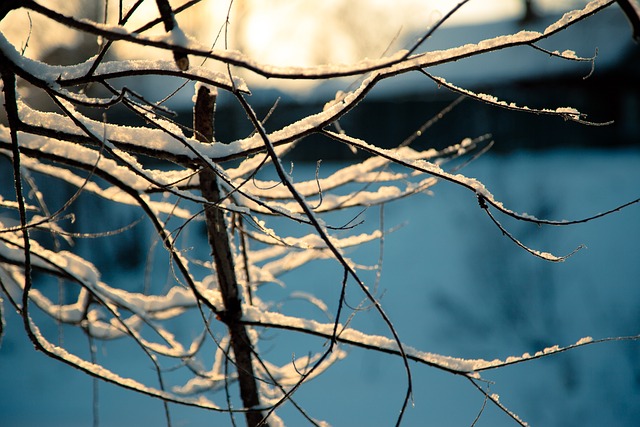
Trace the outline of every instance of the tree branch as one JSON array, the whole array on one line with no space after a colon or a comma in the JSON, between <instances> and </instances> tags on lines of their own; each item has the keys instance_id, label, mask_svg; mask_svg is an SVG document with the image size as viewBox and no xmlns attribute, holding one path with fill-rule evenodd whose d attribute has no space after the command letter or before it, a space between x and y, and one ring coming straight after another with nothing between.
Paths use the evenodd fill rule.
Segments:
<instances>
[{"instance_id":1,"label":"tree branch","mask_svg":"<svg viewBox=\"0 0 640 427\"><path fill-rule=\"evenodd\" d=\"M205 207L205 216L209 243L212 250L218 282L224 305L224 311L218 315L228 327L237 370L241 396L244 406L248 409L246 413L247 426L252 427L259 426L263 419L261 411L252 409L258 407L260 403L252 359L252 343L247 333L246 326L241 322L242 314L241 296L236 278L232 251L223 210L216 205L222 198L220 192L217 176L213 170L205 165L199 174L200 180L200 187L202 194L210 204ZM197 140L212 143L214 138L213 125L213 116L215 105L215 95L206 86L199 86L194 111L194 128Z\"/></svg>"}]
</instances>

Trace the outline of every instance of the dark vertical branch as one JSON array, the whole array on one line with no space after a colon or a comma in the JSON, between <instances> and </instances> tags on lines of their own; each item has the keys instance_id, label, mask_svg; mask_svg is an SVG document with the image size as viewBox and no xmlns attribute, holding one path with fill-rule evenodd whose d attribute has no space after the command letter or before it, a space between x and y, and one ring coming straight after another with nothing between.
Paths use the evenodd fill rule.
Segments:
<instances>
[{"instance_id":1,"label":"dark vertical branch","mask_svg":"<svg viewBox=\"0 0 640 427\"><path fill-rule=\"evenodd\" d=\"M617 0L618 4L627 17L632 28L633 32L633 37L636 42L640 43L640 5L632 0Z\"/></svg>"},{"instance_id":2,"label":"dark vertical branch","mask_svg":"<svg viewBox=\"0 0 640 427\"><path fill-rule=\"evenodd\" d=\"M228 326L238 376L241 396L244 406L248 409L246 413L247 426L252 427L259 425L264 417L261 411L253 409L260 404L252 360L252 346L245 325L241 323L242 311L239 288L236 278L231 247L223 210L214 205L221 200L217 176L210 168L204 167L200 174L200 189L205 199L210 203L205 209L205 216L209 243L211 247L220 290L224 305L224 312L220 313L220 317ZM213 114L215 106L215 96L208 88L201 86L198 90L194 112L194 127L197 139L206 142L213 142Z\"/></svg>"},{"instance_id":3,"label":"dark vertical branch","mask_svg":"<svg viewBox=\"0 0 640 427\"><path fill-rule=\"evenodd\" d=\"M156 0L157 6L163 22L166 32L169 32L173 30L175 24L174 19L173 12L168 1L169 0Z\"/></svg>"},{"instance_id":4,"label":"dark vertical branch","mask_svg":"<svg viewBox=\"0 0 640 427\"><path fill-rule=\"evenodd\" d=\"M42 349L37 338L32 331L28 312L29 294L32 284L31 248L29 230L27 227L27 221L25 204L22 185L22 179L20 161L20 150L18 138L18 129L20 122L18 111L18 105L16 89L16 76L13 70L9 66L10 60L0 53L0 75L2 79L3 89L5 101L5 109L10 131L14 185L18 207L24 247L24 286L22 300L21 314L26 332L36 349Z\"/></svg>"},{"instance_id":5,"label":"dark vertical branch","mask_svg":"<svg viewBox=\"0 0 640 427\"><path fill-rule=\"evenodd\" d=\"M252 285L249 264L249 260L248 247L249 243L247 237L245 233L241 231L239 234L240 238L240 247L243 263L243 267L245 274L245 278L248 301L250 305L253 305L253 300ZM236 221L237 226L241 230L243 230L243 217L240 215L238 215Z\"/></svg>"},{"instance_id":6,"label":"dark vertical branch","mask_svg":"<svg viewBox=\"0 0 640 427\"><path fill-rule=\"evenodd\" d=\"M157 6L166 31L167 33L172 31L176 26L176 24L173 10L172 10L168 0L156 0ZM176 65L180 70L185 71L189 68L189 61L188 57L184 52L180 52L174 49L173 54Z\"/></svg>"},{"instance_id":7,"label":"dark vertical branch","mask_svg":"<svg viewBox=\"0 0 640 427\"><path fill-rule=\"evenodd\" d=\"M524 11L520 19L520 24L525 25L523 24L528 24L533 22L539 18L539 15L536 8L533 0L524 0Z\"/></svg>"}]
</instances>

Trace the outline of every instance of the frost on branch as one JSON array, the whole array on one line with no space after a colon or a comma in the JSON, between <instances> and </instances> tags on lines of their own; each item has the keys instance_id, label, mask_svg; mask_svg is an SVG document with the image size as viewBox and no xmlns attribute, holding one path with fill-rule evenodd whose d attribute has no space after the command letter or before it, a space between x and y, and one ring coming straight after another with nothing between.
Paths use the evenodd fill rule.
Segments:
<instances>
[{"instance_id":1,"label":"frost on branch","mask_svg":"<svg viewBox=\"0 0 640 427\"><path fill-rule=\"evenodd\" d=\"M436 65L515 46L530 46L605 8L611 1L594 1L562 18L542 32L522 31L440 51L414 54L415 48L352 64L294 67L258 62L235 50L206 47L179 27L179 15L198 1L172 8L167 1L144 1L103 21L63 15L49 5L26 1L12 5L56 22L80 35L100 41L100 51L79 64L60 66L32 59L0 33L0 61L6 122L0 126L0 153L7 166L0 170L13 191L0 195L0 280L4 304L17 310L28 336L38 350L93 377L162 400L169 425L172 402L221 413L233 419L245 417L248 425L282 425L281 408L291 408L312 425L326 425L315 418L332 418L332 413L309 414L295 393L359 349L391 355L405 375L396 423L400 425L413 397L412 362L466 378L491 403L521 425L525 423L482 384L481 373L599 342L586 337L567 347L555 346L504 360L468 359L439 354L404 343L387 312L378 289L383 259L362 259L357 249L377 245L382 256L385 240L399 224L385 225L382 217L372 228L363 216L399 199L419 195L437 195L437 185L454 185L471 191L469 206L480 206L501 233L530 254L553 262L567 258L528 247L497 220L492 211L520 221L557 226L586 222L621 208L576 221L554 221L514 211L497 199L483 183L460 170L464 163L476 159L490 144L488 137L472 135L442 150L414 148L398 134L394 149L382 149L379 141L365 141L348 134L338 124L382 80L401 79L412 70L422 72L443 88L497 107L585 123L583 114L571 106L529 108L452 84L428 71ZM356 76L360 84L325 101L324 107L275 130L267 130L250 95L248 71L272 79L325 81L333 77ZM282 159L301 141L313 135L323 142L333 139L360 154L339 166L318 164L314 174L299 173ZM160 96L148 100L136 91L137 82L158 77L173 77L176 86L185 82L196 89L193 127L177 124ZM253 131L232 141L218 141L214 131L230 124L215 120L215 98L225 96L240 106ZM118 239L135 248L127 254L145 258L146 275L123 271L126 259L108 263L108 243ZM162 52L163 59L108 60L113 43ZM337 276L321 290L288 280L293 270L305 270L308 277L326 266ZM124 356L136 369L124 370L110 357L95 351L96 341L108 348L124 341L130 350ZM143 2L158 11L161 17L135 28L130 21ZM358 321L363 318L380 320L385 329L372 334ZM55 108L47 112L30 104L33 94L47 98ZM62 335L89 337L86 349L70 345ZM554 53L558 60L582 60L571 50ZM128 125L111 119L116 106L126 112ZM289 301L306 303L303 314L289 312ZM159 35L147 31L162 22L165 31ZM273 288L288 294L283 300L273 297ZM7 19L11 5L0 9L0 19ZM286 339L293 332L305 345ZM319 298L329 288L332 297Z\"/></svg>"}]
</instances>

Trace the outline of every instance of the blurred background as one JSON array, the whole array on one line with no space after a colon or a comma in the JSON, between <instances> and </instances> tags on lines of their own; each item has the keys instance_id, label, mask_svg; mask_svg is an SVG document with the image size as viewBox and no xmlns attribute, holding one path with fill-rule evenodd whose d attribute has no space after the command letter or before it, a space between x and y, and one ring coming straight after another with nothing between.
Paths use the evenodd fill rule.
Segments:
<instances>
[{"instance_id":1,"label":"blurred background","mask_svg":"<svg viewBox=\"0 0 640 427\"><path fill-rule=\"evenodd\" d=\"M574 107L588 115L587 120L614 124L593 127L551 117L504 110L469 99L464 100L418 73L384 81L364 101L339 122L346 133L383 147L394 147L454 102L454 107L413 142L415 148L440 148L489 133L495 143L491 151L466 167L462 173L480 179L509 209L551 219L574 219L593 215L640 197L640 47L632 41L630 28L616 5L539 44L550 51L574 50L579 57L596 57L594 63L568 61L528 47L519 47L432 68L431 72L454 84L524 106L539 108ZM577 342L580 338L634 335L640 330L640 212L638 205L594 222L565 228L539 227L501 219L512 233L535 249L564 254L583 243L587 247L560 265L541 261L514 247L477 207L474 195L446 183L439 183L431 196L423 195L384 206L385 226L403 225L386 239L380 293L383 305L406 343L421 350L461 357L495 359ZM207 45L239 49L263 63L286 65L350 63L407 49L458 2L454 1L270 1L234 1L226 40L223 28L229 3L207 2L177 18L183 29ZM634 426L640 418L640 347L636 341L597 345L486 374L493 393L532 426ZM0 426L85 426L92 421L92 379L35 352L25 336L19 319L5 303L6 331L0 352ZM402 365L394 359L351 348L349 357L307 385L295 396L312 415L337 426L393 424L404 388ZM421 46L419 52L443 49L525 29L542 31L566 10L583 6L586 1L471 1ZM426 367L415 366L415 406L408 411L406 425L471 426L482 407L482 397L465 381ZM339 91L355 87L354 79L334 79L321 85L267 80L247 72L243 75L252 89L251 105L263 116L279 101L266 126L272 131L317 111ZM17 11L0 24L1 31L27 55L50 63L73 64L96 53L95 40L83 40L61 28L48 28L36 17ZM95 260L110 281L143 281L150 230L136 226L135 236L104 238ZM164 422L160 402L103 384L98 387L101 425L155 425ZM287 156L299 173L313 175L318 159L326 172L362 156L323 138L309 137ZM183 82L146 79L130 83L151 100L162 99L178 90L166 103L186 126L191 124L192 85L179 89ZM322 263L309 270L292 272L283 278L292 291L302 285L327 302L336 299L335 274ZM237 105L221 94L216 115L216 137L223 142L246 137L253 129ZM226 425L227 417L175 406L174 421L179 426ZM95 212L95 206L79 206L77 216L88 215L105 230L134 221L134 212ZM88 2L58 2L63 13L102 19L104 7ZM505 415L488 406L476 426L515 425ZM10 161L0 160L0 195L11 199ZM113 58L137 58L150 53L115 44ZM363 317L362 327L373 333L386 334L385 326L373 316ZM376 264L380 247L373 245L358 252L363 263ZM368 228L380 226L380 210L372 209L362 215ZM128 116L115 109L107 111L108 120L130 124ZM34 107L49 108L47 101L22 89ZM50 188L47 193L62 199L70 195L63 188ZM89 254L96 242L79 241L78 250ZM166 280L167 272L159 268L151 280ZM280 415L295 419L295 411L285 406ZM86 341L69 345L86 348ZM274 291L272 299L284 298Z\"/></svg>"}]
</instances>

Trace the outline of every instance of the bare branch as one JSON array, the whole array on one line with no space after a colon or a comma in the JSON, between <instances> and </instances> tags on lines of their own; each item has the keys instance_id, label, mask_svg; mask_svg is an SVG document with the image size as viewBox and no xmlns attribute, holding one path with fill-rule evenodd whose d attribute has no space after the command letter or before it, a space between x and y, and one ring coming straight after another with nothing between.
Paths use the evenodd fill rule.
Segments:
<instances>
[{"instance_id":1,"label":"bare branch","mask_svg":"<svg viewBox=\"0 0 640 427\"><path fill-rule=\"evenodd\" d=\"M137 0L125 11L125 2L99 4L95 18L64 15L53 3L13 0L0 5L0 22L18 8L65 27L79 37L97 42L97 55L81 64L58 66L25 57L25 52L0 33L0 73L6 121L0 127L0 156L12 166L5 172L16 196L0 196L0 293L19 314L28 338L38 350L90 376L162 401L167 426L172 424L169 402L219 412L235 426L243 413L247 426L281 425L280 410L287 402L309 425L326 425L309 414L298 391L347 356L347 346L390 356L404 373L404 392L400 400L394 424L401 426L413 397L414 380L410 363L469 379L484 400L471 425L486 415L485 406L490 403L521 426L526 423L483 384L479 374L599 343L640 340L639 336L592 339L588 337L566 347L554 346L502 360L466 359L438 354L407 345L382 302L389 280L401 293L406 280L389 279L387 272L388 235L399 227L388 223L387 204L419 193L433 195L432 186L443 180L470 191L500 233L535 257L559 263L573 254L557 256L529 247L495 217L495 211L518 221L540 225L566 226L594 221L640 202L640 197L596 215L569 221L537 218L505 207L480 181L459 172L493 146L490 135L464 139L444 149L413 149L427 140L429 128L467 98L520 113L555 116L582 125L600 125L572 107L541 106L530 108L460 87L432 74L430 67L523 45L563 60L595 63L595 58L580 58L570 49L561 52L539 47L538 43L607 8L613 0L595 0L559 18L542 32L522 31L448 49L421 53L429 38L469 1L462 0L407 49L379 59L304 67L262 63L246 54L228 49L232 26L232 0L216 41L224 29L224 48L215 49L184 33L176 17L201 1L191 0L175 6L168 0ZM346 115L358 108L380 81L403 78L415 70L460 96L408 135L383 136L392 149L381 149L381 140L353 138ZM286 114L290 105L258 99L250 103L247 71L269 79L326 81L338 77L356 77L354 88L299 116ZM350 148L357 155L341 164L317 161L314 167L285 166L286 157L302 140L317 136L320 144L334 140ZM165 94L144 93L137 84L155 77L174 78L180 87L195 83L194 124L180 124L180 115L167 108ZM218 89L241 107L250 128L231 141L215 141L212 118ZM146 258L144 278L122 274L101 239L110 237L126 247L115 257ZM173 55L173 60L105 60L114 42ZM93 346L115 347L116 338L137 349L126 371L110 364L112 354L98 357ZM320 298L312 287L317 262L336 271L326 288L332 291L328 300ZM76 355L62 338L62 331L73 330L88 338L89 349ZM132 26L145 5L160 16ZM373 319L387 329L380 335L369 333L363 323ZM112 122L113 108L118 108L136 127ZM42 111L29 103L41 95L56 111ZM635 38L638 30L630 2L618 2L631 20ZM286 334L308 337L302 350ZM122 374L138 369L151 367L151 376ZM58 326L58 343L47 334L50 325ZM0 297L0 339L4 330L4 308ZM307 311L288 313L292 304L302 304ZM164 27L157 36L147 31L161 23ZM278 125L267 131L264 123L271 117ZM97 391L93 422L99 422ZM73 245L76 239L97 239L82 242L83 250ZM424 272L437 267L425 259ZM209 399L218 392L222 406ZM256 114L259 102L269 112ZM274 284L283 286L277 293L269 293ZM46 280L59 282L52 291ZM366 244L375 250L358 252ZM201 65L188 65L196 57ZM300 269L301 276L287 275Z\"/></svg>"}]
</instances>

